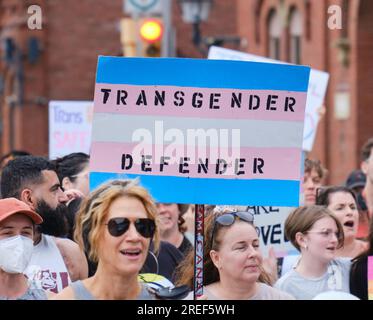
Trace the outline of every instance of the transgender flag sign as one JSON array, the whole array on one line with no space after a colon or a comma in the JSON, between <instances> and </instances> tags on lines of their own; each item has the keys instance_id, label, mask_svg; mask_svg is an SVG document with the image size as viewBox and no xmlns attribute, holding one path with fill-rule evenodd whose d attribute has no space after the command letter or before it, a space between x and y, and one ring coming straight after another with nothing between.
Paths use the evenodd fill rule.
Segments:
<instances>
[{"instance_id":1,"label":"transgender flag sign","mask_svg":"<svg viewBox=\"0 0 373 320\"><path fill-rule=\"evenodd\" d=\"M98 62L94 101L94 116L92 133L90 185L92 189L108 179L121 178L139 178L141 184L148 189L157 201L173 203L255 205L296 207L299 203L303 127L310 67L251 62L166 58L161 59L109 57L100 56Z\"/></svg>"}]
</instances>

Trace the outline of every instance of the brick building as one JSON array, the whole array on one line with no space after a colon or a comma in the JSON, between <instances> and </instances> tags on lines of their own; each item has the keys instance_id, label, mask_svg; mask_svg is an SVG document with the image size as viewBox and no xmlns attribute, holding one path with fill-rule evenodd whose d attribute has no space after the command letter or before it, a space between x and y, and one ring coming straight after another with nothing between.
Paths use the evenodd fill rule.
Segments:
<instances>
[{"instance_id":1,"label":"brick building","mask_svg":"<svg viewBox=\"0 0 373 320\"><path fill-rule=\"evenodd\" d=\"M312 66L313 68L330 72L331 77L326 104L327 112L319 127L317 138L312 156L321 159L330 170L330 182L341 182L349 171L357 166L360 146L373 132L370 128L372 124L373 81L370 77L373 67L371 60L373 56L373 2L364 0L215 0L208 21L201 24L202 36L237 35L244 39L245 47L231 44L231 48ZM0 94L1 124L0 155L12 149L25 149L35 154L48 155L48 101L53 100L92 100L93 96L97 55L122 55L119 22L123 14L123 0L0 0L0 39L1 43L0 78ZM181 21L179 6L172 0L172 21L176 31L177 55L183 57L200 57L204 56L191 44L192 26ZM42 30L29 30L27 23L29 5L38 4L42 9ZM328 8L332 5L339 5L343 10L343 28L335 30L328 29ZM341 101L341 107L335 101Z\"/></svg>"},{"instance_id":2,"label":"brick building","mask_svg":"<svg viewBox=\"0 0 373 320\"><path fill-rule=\"evenodd\" d=\"M123 8L123 0L0 0L0 38L1 44L0 79L1 136L0 155L14 148L27 150L35 154L48 155L48 101L53 100L93 100L97 55L121 56L122 52L119 22L124 15ZM236 5L231 5L229 1L219 1L212 12L210 21L202 24L202 32L210 34L236 34ZM186 57L200 57L201 55L191 42L192 26L181 22L179 6L173 1L173 20L175 24L178 47L176 51L178 55ZM36 4L42 8L42 30L29 30L27 21L30 16L27 11L30 6ZM11 39L15 57L19 51L23 57L5 62L5 41ZM40 54L33 62L29 62L30 42L32 38L37 39ZM223 24L219 23L223 20L228 20Z\"/></svg>"},{"instance_id":3,"label":"brick building","mask_svg":"<svg viewBox=\"0 0 373 320\"><path fill-rule=\"evenodd\" d=\"M370 76L373 70L373 2L365 0L259 0L255 1L239 0L237 9L238 15L237 21L238 33L247 39L249 52L299 64L309 65L313 68L330 72L330 79L326 101L326 113L319 125L317 136L311 156L318 158L326 165L330 172L329 183L339 183L344 181L349 171L360 164L360 148L366 139L373 135L373 80ZM342 28L334 24L334 13L341 8ZM328 22L338 28L328 28Z\"/></svg>"}]
</instances>

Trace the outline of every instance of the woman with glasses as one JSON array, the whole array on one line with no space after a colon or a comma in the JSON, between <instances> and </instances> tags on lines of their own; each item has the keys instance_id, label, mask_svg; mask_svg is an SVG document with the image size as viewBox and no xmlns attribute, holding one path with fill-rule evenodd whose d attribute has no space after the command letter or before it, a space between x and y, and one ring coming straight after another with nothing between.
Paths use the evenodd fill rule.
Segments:
<instances>
[{"instance_id":1,"label":"woman with glasses","mask_svg":"<svg viewBox=\"0 0 373 320\"><path fill-rule=\"evenodd\" d=\"M276 282L276 287L293 295L296 299L305 300L312 299L320 293L328 291L336 291L349 292L349 272L351 264L350 259L342 258L336 258L336 252L343 244L343 227L335 215L328 209L322 206L313 205L296 208L287 218L285 222L285 235L290 240L293 245L301 254L296 265Z\"/></svg>"},{"instance_id":2,"label":"woman with glasses","mask_svg":"<svg viewBox=\"0 0 373 320\"><path fill-rule=\"evenodd\" d=\"M148 286L138 281L138 276L147 256L151 241L154 239L154 246L157 250L159 243L159 238L155 221L157 212L154 202L147 191L133 182L121 180L114 180L98 187L84 202L78 214L75 238L83 250L85 240L89 246L88 250L90 258L98 263L97 270L94 276L84 280L75 282L57 295L55 299L76 299L80 300L107 299L111 300L124 299L133 299L142 300L155 298Z\"/></svg>"},{"instance_id":3,"label":"woman with glasses","mask_svg":"<svg viewBox=\"0 0 373 320\"><path fill-rule=\"evenodd\" d=\"M215 212L211 214L205 219L204 258L204 295L207 299L238 300L260 300L283 299L294 299L291 295L274 288L269 285L270 281L268 274L264 271L262 264L263 260L259 247L259 240L257 232L253 224L254 217L251 213L236 211L227 208L222 212ZM193 289L193 275L194 253L191 252L180 267L178 284L187 285ZM189 294L188 298L191 298L193 294Z\"/></svg>"},{"instance_id":4,"label":"woman with glasses","mask_svg":"<svg viewBox=\"0 0 373 320\"><path fill-rule=\"evenodd\" d=\"M359 214L355 195L351 189L343 186L333 186L319 189L316 201L316 204L325 206L333 212L343 226L344 236L344 240L343 247L337 250L336 255L340 257L347 257L354 258L367 249L367 242L356 239L359 226Z\"/></svg>"}]
</instances>

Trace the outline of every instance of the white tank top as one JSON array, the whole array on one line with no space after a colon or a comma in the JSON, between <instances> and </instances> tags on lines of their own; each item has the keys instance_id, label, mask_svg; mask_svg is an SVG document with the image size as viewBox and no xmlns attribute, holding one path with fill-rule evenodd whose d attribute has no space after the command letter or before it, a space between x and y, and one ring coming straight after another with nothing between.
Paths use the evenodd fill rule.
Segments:
<instances>
[{"instance_id":1,"label":"white tank top","mask_svg":"<svg viewBox=\"0 0 373 320\"><path fill-rule=\"evenodd\" d=\"M57 293L61 291L71 283L70 277L62 256L52 236L41 234L41 240L33 249L33 253L29 264L24 273L28 278L29 280L33 280L39 288Z\"/></svg>"}]
</instances>

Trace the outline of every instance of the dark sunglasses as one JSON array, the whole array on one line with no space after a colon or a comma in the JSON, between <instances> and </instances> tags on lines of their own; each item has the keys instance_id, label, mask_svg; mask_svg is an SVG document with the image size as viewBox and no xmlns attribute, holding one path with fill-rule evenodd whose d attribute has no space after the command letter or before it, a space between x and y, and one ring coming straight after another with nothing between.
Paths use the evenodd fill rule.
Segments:
<instances>
[{"instance_id":1,"label":"dark sunglasses","mask_svg":"<svg viewBox=\"0 0 373 320\"><path fill-rule=\"evenodd\" d=\"M118 237L124 234L128 230L130 225L132 222L127 218L111 218L107 224L109 233L114 237ZM146 238L152 238L155 232L156 227L154 220L147 218L143 218L135 220L134 224L137 231L140 235Z\"/></svg>"},{"instance_id":2,"label":"dark sunglasses","mask_svg":"<svg viewBox=\"0 0 373 320\"><path fill-rule=\"evenodd\" d=\"M215 219L212 231L211 238L211 249L213 246L214 235L215 233L217 224L224 226L231 226L235 221L237 219L253 224L254 220L254 215L248 212L232 212L230 213L226 213L219 216Z\"/></svg>"}]
</instances>

